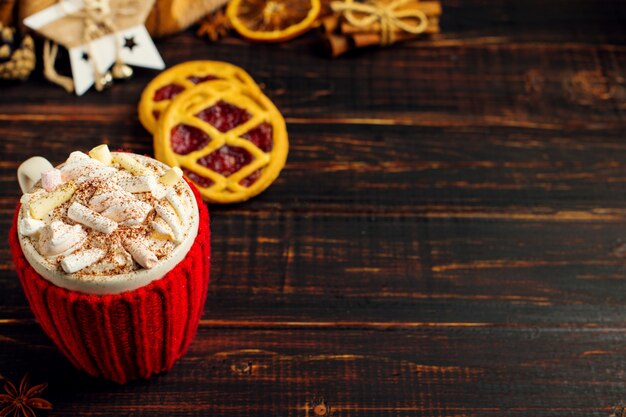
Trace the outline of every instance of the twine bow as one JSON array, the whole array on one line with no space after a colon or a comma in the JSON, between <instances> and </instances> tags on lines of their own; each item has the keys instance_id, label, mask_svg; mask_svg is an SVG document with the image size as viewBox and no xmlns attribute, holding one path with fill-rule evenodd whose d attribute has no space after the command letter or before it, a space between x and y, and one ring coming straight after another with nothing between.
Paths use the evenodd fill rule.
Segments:
<instances>
[{"instance_id":1,"label":"twine bow","mask_svg":"<svg viewBox=\"0 0 626 417\"><path fill-rule=\"evenodd\" d=\"M374 0L366 3L357 3L352 0L347 0L343 1L335 1L331 3L332 10L342 14L348 22L355 27L364 28L371 26L376 22L380 22L381 40L381 45L389 45L395 42L396 37L395 32L401 31L416 35L422 33L427 29L428 23L428 18L424 12L418 9L404 10L400 8L412 0L395 0L386 4L382 1L378 1ZM355 16L355 12L365 15L361 17Z\"/></svg>"},{"instance_id":2,"label":"twine bow","mask_svg":"<svg viewBox=\"0 0 626 417\"><path fill-rule=\"evenodd\" d=\"M72 78L59 74L55 68L55 63L58 51L58 44L50 42L50 40L46 40L44 44L43 61L44 69L43 69L45 78L54 83L64 88L69 93L73 92L74 88L74 84Z\"/></svg>"}]
</instances>

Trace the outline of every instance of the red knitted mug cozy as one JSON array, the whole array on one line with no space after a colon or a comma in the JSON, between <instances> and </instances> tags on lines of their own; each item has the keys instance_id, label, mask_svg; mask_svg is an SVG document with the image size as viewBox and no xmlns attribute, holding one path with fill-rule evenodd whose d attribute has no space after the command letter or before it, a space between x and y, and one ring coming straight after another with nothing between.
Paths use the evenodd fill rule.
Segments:
<instances>
[{"instance_id":1,"label":"red knitted mug cozy","mask_svg":"<svg viewBox=\"0 0 626 417\"><path fill-rule=\"evenodd\" d=\"M112 295L90 295L58 287L39 275L27 261L20 247L17 231L19 204L14 217L9 240L14 263L22 285L32 310L43 329L74 366L95 377L102 377L122 384L134 379L143 378L171 369L175 361L185 353L196 332L203 309L208 289L210 266L210 235L208 211L194 186L190 184L198 205L200 217L198 234L186 257L162 278L136 290Z\"/></svg>"}]
</instances>

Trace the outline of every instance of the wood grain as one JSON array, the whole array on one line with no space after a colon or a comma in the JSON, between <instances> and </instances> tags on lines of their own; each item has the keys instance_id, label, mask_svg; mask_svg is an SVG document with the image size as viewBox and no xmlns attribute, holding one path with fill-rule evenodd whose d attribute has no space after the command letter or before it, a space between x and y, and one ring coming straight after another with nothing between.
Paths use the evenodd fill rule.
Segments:
<instances>
[{"instance_id":1,"label":"wood grain","mask_svg":"<svg viewBox=\"0 0 626 417\"><path fill-rule=\"evenodd\" d=\"M123 412L138 416L166 415L183 416L212 414L242 416L251 415L314 416L313 404L324 401L334 415L369 416L427 415L509 416L608 416L611 405L624 393L621 389L624 372L620 358L624 353L623 332L604 328L570 331L558 329L432 328L405 331L321 330L254 330L202 328L191 350L171 372L147 382L142 381L123 387L90 379L73 370L34 326L3 328L3 349L0 353L0 360L11 360L14 368L26 367L33 370L31 377L34 381L47 379L51 385L46 397L57 406L50 415L85 415L116 416Z\"/></svg>"},{"instance_id":2,"label":"wood grain","mask_svg":"<svg viewBox=\"0 0 626 417\"><path fill-rule=\"evenodd\" d=\"M464 322L509 325L516 323L538 326L607 324L621 326L625 312L619 293L624 281L624 231L613 223L512 221L427 219L407 216L394 218L372 215L344 216L275 214L239 215L214 212L212 280L205 312L206 319L225 323L270 326L275 322L306 326L308 322L368 328L368 322L384 323L389 327L436 322ZM0 319L23 319L31 316L9 262L2 266L2 282L7 291L0 292Z\"/></svg>"},{"instance_id":3,"label":"wood grain","mask_svg":"<svg viewBox=\"0 0 626 417\"><path fill-rule=\"evenodd\" d=\"M247 69L286 116L291 144L288 164L278 180L264 193L246 204L211 208L213 240L212 281L200 331L187 356L167 375L121 387L87 378L70 367L38 328L19 287L7 247L0 249L0 374L15 380L30 371L33 382L50 382L44 396L56 406L49 416L249 416L609 416L612 407L626 400L623 360L626 337L626 310L623 300L626 254L626 81L626 2L611 0L527 0L451 0L443 3L442 33L419 41L328 60L317 53L312 35L282 45L252 45L235 38L211 45L186 33L157 42L168 65L192 59L226 60ZM138 69L133 79L103 93L73 97L35 77L25 85L0 85L0 236L5 239L19 194L14 173L21 160L38 153L60 163L70 151L103 143L151 155L151 139L137 121L136 106L140 92L155 72Z\"/></svg>"}]
</instances>

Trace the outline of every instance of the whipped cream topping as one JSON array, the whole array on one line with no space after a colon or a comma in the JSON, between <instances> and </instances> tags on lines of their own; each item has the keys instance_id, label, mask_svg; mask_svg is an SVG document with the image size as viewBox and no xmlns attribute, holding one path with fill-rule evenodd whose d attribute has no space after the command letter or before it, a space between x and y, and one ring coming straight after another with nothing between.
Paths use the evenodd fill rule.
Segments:
<instances>
[{"instance_id":1,"label":"whipped cream topping","mask_svg":"<svg viewBox=\"0 0 626 417\"><path fill-rule=\"evenodd\" d=\"M53 257L70 253L82 246L87 236L85 230L79 225L70 225L58 220L54 220L48 225L43 227L38 240L38 248L41 255L49 257Z\"/></svg>"},{"instance_id":2,"label":"whipped cream topping","mask_svg":"<svg viewBox=\"0 0 626 417\"><path fill-rule=\"evenodd\" d=\"M186 248L197 232L197 207L191 190L176 170L150 158L126 153L110 153L104 144L87 153L73 152L65 162L53 170L43 172L41 179L32 190L21 198L22 207L18 218L18 231L23 249L32 265L32 260L28 255L31 250L41 257L36 260L53 273L86 279L90 277L115 276L159 268L160 264L171 262L170 256L184 241Z\"/></svg>"},{"instance_id":3,"label":"whipped cream topping","mask_svg":"<svg viewBox=\"0 0 626 417\"><path fill-rule=\"evenodd\" d=\"M45 224L43 221L34 219L29 217L20 219L19 224L19 228L22 234L22 235L30 237L34 236L40 232L45 226Z\"/></svg>"}]
</instances>

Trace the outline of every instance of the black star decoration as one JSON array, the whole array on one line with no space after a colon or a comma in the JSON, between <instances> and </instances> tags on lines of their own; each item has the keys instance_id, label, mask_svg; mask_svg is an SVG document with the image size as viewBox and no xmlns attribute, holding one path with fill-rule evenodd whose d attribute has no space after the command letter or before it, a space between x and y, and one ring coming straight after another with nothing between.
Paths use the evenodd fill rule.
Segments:
<instances>
[{"instance_id":1,"label":"black star decoration","mask_svg":"<svg viewBox=\"0 0 626 417\"><path fill-rule=\"evenodd\" d=\"M132 52L134 47L138 46L134 39L134 36L129 36L131 37L124 37L124 43L123 47L127 48Z\"/></svg>"},{"instance_id":2,"label":"black star decoration","mask_svg":"<svg viewBox=\"0 0 626 417\"><path fill-rule=\"evenodd\" d=\"M84 50L81 57L84 61L88 62L89 60L89 54L85 51Z\"/></svg>"}]
</instances>

